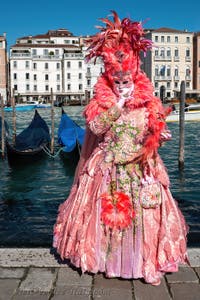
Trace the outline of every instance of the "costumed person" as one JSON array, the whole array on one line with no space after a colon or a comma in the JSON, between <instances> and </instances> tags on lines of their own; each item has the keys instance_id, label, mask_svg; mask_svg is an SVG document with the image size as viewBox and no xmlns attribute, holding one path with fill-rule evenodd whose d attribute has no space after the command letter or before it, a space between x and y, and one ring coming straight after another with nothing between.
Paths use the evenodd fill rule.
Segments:
<instances>
[{"instance_id":1,"label":"costumed person","mask_svg":"<svg viewBox=\"0 0 200 300\"><path fill-rule=\"evenodd\" d=\"M179 263L187 263L186 241L187 229L184 218L169 190L169 180L166 170L158 153L158 148L172 136L166 126L165 119L167 114L158 98L153 95L153 87L146 75L140 70L140 51L146 52L153 44L145 38L141 22L134 22L127 18L120 20L117 13L113 11L113 22L107 18L101 19L107 27L101 27L99 32L90 39L86 60L99 57L103 60L105 72L99 77L94 89L94 96L84 110L84 115L86 119L87 131L73 185L68 199L60 205L57 220L54 229L54 240L53 244L62 259L69 259L74 266L81 268L82 272L104 272L106 277L141 278L153 285L159 285L164 272L177 272Z\"/></svg>"}]
</instances>

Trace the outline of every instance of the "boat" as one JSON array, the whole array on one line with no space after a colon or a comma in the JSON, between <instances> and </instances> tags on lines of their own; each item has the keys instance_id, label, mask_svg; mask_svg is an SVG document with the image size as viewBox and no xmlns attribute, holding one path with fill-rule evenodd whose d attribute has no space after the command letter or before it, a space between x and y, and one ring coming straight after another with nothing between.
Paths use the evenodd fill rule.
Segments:
<instances>
[{"instance_id":1,"label":"boat","mask_svg":"<svg viewBox=\"0 0 200 300\"><path fill-rule=\"evenodd\" d=\"M200 121L200 104L190 104L185 106L185 121ZM167 122L179 122L179 111L180 110L176 109L171 112L171 113L166 119Z\"/></svg>"},{"instance_id":2,"label":"boat","mask_svg":"<svg viewBox=\"0 0 200 300\"><path fill-rule=\"evenodd\" d=\"M80 126L66 114L66 113L62 108L62 114L58 130L58 143L62 148L62 150L61 155L65 154L64 157L67 158L79 159L81 147L83 143L85 134L85 129L84 129Z\"/></svg>"},{"instance_id":3,"label":"boat","mask_svg":"<svg viewBox=\"0 0 200 300\"><path fill-rule=\"evenodd\" d=\"M34 109L38 106L37 105L36 103L30 103L26 104L16 104L15 106L15 110L18 111L29 111ZM5 112L12 112L13 110L13 106L5 106L4 109Z\"/></svg>"},{"instance_id":4,"label":"boat","mask_svg":"<svg viewBox=\"0 0 200 300\"><path fill-rule=\"evenodd\" d=\"M6 143L7 155L9 162L14 163L12 162L31 161L36 160L40 158L45 153L44 148L49 146L50 140L50 135L48 126L44 119L40 115L36 109L34 116L29 126L16 136L15 142L13 146L7 139Z\"/></svg>"}]
</instances>

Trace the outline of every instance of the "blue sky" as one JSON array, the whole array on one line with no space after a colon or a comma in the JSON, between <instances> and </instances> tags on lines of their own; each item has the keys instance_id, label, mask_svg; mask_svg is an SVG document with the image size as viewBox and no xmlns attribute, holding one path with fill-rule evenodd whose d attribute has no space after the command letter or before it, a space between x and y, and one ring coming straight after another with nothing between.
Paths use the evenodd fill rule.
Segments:
<instances>
[{"instance_id":1,"label":"blue sky","mask_svg":"<svg viewBox=\"0 0 200 300\"><path fill-rule=\"evenodd\" d=\"M189 2L181 0L154 1L146 0L141 1L129 0L77 0L58 0L12 1L1 1L0 32L1 36L5 31L7 35L8 46L14 44L17 38L28 35L34 35L44 33L51 29L66 28L75 35L82 35L93 34L97 31L94 25L101 25L99 18L105 17L110 14L110 10L114 10L119 14L120 18L129 17L134 20L139 21L149 20L144 25L145 28L151 28L168 27L181 30L187 29L189 31L200 31L200 1L193 0Z\"/></svg>"}]
</instances>

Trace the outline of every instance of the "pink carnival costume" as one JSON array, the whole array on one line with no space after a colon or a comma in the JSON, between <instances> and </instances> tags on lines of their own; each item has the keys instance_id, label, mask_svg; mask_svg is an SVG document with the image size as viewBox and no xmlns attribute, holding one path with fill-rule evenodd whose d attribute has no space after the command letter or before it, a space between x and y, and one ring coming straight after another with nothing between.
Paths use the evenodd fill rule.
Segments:
<instances>
[{"instance_id":1,"label":"pink carnival costume","mask_svg":"<svg viewBox=\"0 0 200 300\"><path fill-rule=\"evenodd\" d=\"M144 278L146 282L156 285L160 283L160 279L165 272L174 272L178 270L178 264L187 262L186 240L187 228L183 217L169 190L169 179L161 159L158 153L158 149L162 143L170 138L170 132L166 129L165 118L168 112L164 110L159 99L153 96L153 88L147 77L140 69L139 53L151 47L151 42L145 39L141 24L126 18L121 21L113 11L114 21L102 19L106 26L90 40L88 59L100 57L104 60L105 71L98 80L95 86L94 96L85 109L84 113L87 124L87 133L71 192L67 200L60 205L57 221L54 227L54 245L62 259L67 258L77 267L81 268L83 272L88 271L93 273L104 272L107 277L138 278ZM125 90L130 92L122 95Z\"/></svg>"}]
</instances>

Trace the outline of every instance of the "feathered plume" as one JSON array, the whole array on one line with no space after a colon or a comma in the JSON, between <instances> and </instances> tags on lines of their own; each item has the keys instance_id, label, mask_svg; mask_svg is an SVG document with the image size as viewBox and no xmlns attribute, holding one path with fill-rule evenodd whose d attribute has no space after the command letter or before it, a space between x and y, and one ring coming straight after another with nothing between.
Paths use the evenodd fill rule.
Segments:
<instances>
[{"instance_id":1,"label":"feathered plume","mask_svg":"<svg viewBox=\"0 0 200 300\"><path fill-rule=\"evenodd\" d=\"M132 50L137 56L141 50L145 52L152 47L152 41L144 38L144 33L141 22L134 22L127 18L123 18L122 22L115 11L111 11L113 16L113 22L107 18L100 18L101 21L106 24L106 27L96 26L101 31L90 38L86 43L89 44L88 51L89 52L86 56L86 61L88 61L93 57L97 58L99 56L104 57L104 53L109 49L113 48L117 48L122 44L128 51Z\"/></svg>"}]
</instances>

